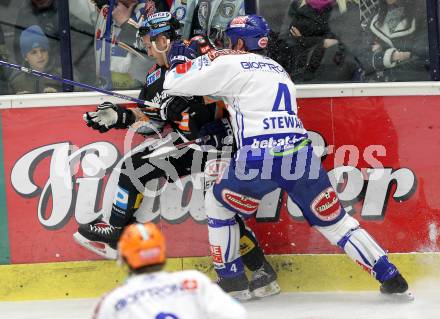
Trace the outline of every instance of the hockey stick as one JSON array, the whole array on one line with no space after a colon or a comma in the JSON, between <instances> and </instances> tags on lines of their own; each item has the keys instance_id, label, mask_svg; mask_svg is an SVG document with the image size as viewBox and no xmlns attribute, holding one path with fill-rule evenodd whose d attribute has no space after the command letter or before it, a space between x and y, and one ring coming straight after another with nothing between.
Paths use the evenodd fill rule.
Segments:
<instances>
[{"instance_id":1,"label":"hockey stick","mask_svg":"<svg viewBox=\"0 0 440 319\"><path fill-rule=\"evenodd\" d=\"M43 77L63 83L68 84L90 90L94 91L126 100L143 105L147 106L147 107L156 109L160 107L160 104L146 101L126 95L96 87L86 84L67 79L54 75L42 72L28 68L15 64L0 60L0 65L9 68L14 69L36 76Z\"/></svg>"},{"instance_id":2,"label":"hockey stick","mask_svg":"<svg viewBox=\"0 0 440 319\"><path fill-rule=\"evenodd\" d=\"M205 137L198 138L194 140L189 141L175 145L169 146L163 145L163 147L159 147L154 151L144 156L142 156L142 159L146 159L158 156L169 155L177 151L190 145L192 145L206 142L209 138L209 136L203 136Z\"/></svg>"}]
</instances>

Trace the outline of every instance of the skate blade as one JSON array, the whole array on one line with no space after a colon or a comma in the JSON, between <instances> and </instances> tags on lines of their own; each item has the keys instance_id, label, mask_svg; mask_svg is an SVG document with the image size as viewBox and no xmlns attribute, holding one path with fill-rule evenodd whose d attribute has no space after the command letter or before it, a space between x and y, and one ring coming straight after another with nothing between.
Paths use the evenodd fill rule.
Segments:
<instances>
[{"instance_id":1,"label":"skate blade","mask_svg":"<svg viewBox=\"0 0 440 319\"><path fill-rule=\"evenodd\" d=\"M252 295L256 298L262 298L267 297L273 295L279 294L281 290L277 282L275 281L274 281L269 284L265 286L258 288L252 291Z\"/></svg>"},{"instance_id":2,"label":"skate blade","mask_svg":"<svg viewBox=\"0 0 440 319\"><path fill-rule=\"evenodd\" d=\"M233 298L241 302L248 301L252 299L252 295L248 289L247 290L237 291L227 293Z\"/></svg>"},{"instance_id":3,"label":"skate blade","mask_svg":"<svg viewBox=\"0 0 440 319\"><path fill-rule=\"evenodd\" d=\"M91 241L86 238L78 232L77 232L73 234L73 236L74 240L80 245L98 255L107 259L117 259L117 251L109 246L108 244L100 242Z\"/></svg>"},{"instance_id":4,"label":"skate blade","mask_svg":"<svg viewBox=\"0 0 440 319\"><path fill-rule=\"evenodd\" d=\"M416 299L415 298L411 291L407 291L403 293L399 293L387 294L381 293L381 295L385 297L388 300L394 302L400 302L404 303L405 302L412 302Z\"/></svg>"}]
</instances>

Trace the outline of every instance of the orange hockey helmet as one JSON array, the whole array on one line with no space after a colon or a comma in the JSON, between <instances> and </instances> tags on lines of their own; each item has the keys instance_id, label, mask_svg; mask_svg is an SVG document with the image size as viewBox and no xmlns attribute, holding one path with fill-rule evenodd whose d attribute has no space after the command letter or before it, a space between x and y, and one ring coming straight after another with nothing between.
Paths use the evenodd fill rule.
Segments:
<instances>
[{"instance_id":1,"label":"orange hockey helmet","mask_svg":"<svg viewBox=\"0 0 440 319\"><path fill-rule=\"evenodd\" d=\"M118 245L119 256L126 262L131 269L137 269L142 267L155 265L164 263L166 258L165 255L165 239L159 228L154 224L150 222L144 224L138 223L132 224L125 228L119 240Z\"/></svg>"}]
</instances>

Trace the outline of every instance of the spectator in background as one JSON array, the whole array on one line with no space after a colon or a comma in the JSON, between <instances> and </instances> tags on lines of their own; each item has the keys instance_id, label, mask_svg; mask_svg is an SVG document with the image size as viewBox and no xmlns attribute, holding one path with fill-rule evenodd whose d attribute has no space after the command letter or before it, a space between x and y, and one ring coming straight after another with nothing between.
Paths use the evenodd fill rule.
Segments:
<instances>
[{"instance_id":1,"label":"spectator in background","mask_svg":"<svg viewBox=\"0 0 440 319\"><path fill-rule=\"evenodd\" d=\"M308 0L296 1L296 0L291 3L288 11L289 25L288 31L280 35L280 39L283 43L284 49L279 50L280 58L278 60L286 69L292 77L295 82L302 82L310 80L314 77L314 73L320 65L325 50L330 47L338 44L338 41L331 32L328 23L332 6L335 0Z\"/></svg>"},{"instance_id":2,"label":"spectator in background","mask_svg":"<svg viewBox=\"0 0 440 319\"><path fill-rule=\"evenodd\" d=\"M60 58L60 43L57 1L53 0L25 0L17 11L16 26L16 30L14 34L14 47L15 59L18 64L24 64L20 51L20 35L23 30L33 25L37 25L41 28L48 39L49 45L49 54L51 58L51 62L59 66L57 70L61 71ZM93 48L94 30L92 25L70 14L71 38L71 48L74 76L74 80L95 85L96 79L95 74L89 71L90 65L94 65L94 52ZM69 2L70 6L83 6L86 13L88 9L82 1L75 0Z\"/></svg>"},{"instance_id":3,"label":"spectator in background","mask_svg":"<svg viewBox=\"0 0 440 319\"><path fill-rule=\"evenodd\" d=\"M21 54L20 45L20 37L23 30L33 25L38 25L42 30L48 39L49 50L53 60L57 59L59 65L59 47L58 24L58 18L56 4L54 0L26 0L21 7L17 10L16 27L14 34L14 51L16 62L20 64L24 62Z\"/></svg>"},{"instance_id":4,"label":"spectator in background","mask_svg":"<svg viewBox=\"0 0 440 319\"><path fill-rule=\"evenodd\" d=\"M95 28L95 47L96 73L100 82L100 86L110 89L132 89L141 87L149 68L153 65L153 61L147 59L147 55L135 49L136 35L139 26L146 17L151 14L160 11L168 11L169 8L166 2L162 0L102 0L98 1L93 1L99 13ZM108 14L111 7L113 9L110 15ZM109 16L111 19L110 23L107 23ZM110 27L110 31L106 32L108 26Z\"/></svg>"},{"instance_id":5,"label":"spectator in background","mask_svg":"<svg viewBox=\"0 0 440 319\"><path fill-rule=\"evenodd\" d=\"M8 94L8 87L7 82L8 84L9 71L4 67L0 67L0 95ZM9 61L9 56L5 43L3 30L0 24L0 60L7 61Z\"/></svg>"},{"instance_id":6,"label":"spectator in background","mask_svg":"<svg viewBox=\"0 0 440 319\"><path fill-rule=\"evenodd\" d=\"M362 39L363 31L361 27L360 15L359 0L336 0L332 7L328 23L330 31L337 41L327 48L325 51L319 67L314 73L314 78L311 82L319 82L323 83L336 82L352 82L363 81L363 72L361 60L361 56L366 49Z\"/></svg>"},{"instance_id":7,"label":"spectator in background","mask_svg":"<svg viewBox=\"0 0 440 319\"><path fill-rule=\"evenodd\" d=\"M366 38L366 44L369 46L363 58L363 66L365 70L367 80L372 81L417 81L430 80L429 65L429 58L428 37L426 15L426 7L424 1L400 0L379 0L377 11L371 20L368 26Z\"/></svg>"},{"instance_id":8,"label":"spectator in background","mask_svg":"<svg viewBox=\"0 0 440 319\"><path fill-rule=\"evenodd\" d=\"M171 7L170 11L182 25L182 35L183 39L190 39L195 36L200 35L208 35L213 41L218 40L223 30L224 31L231 20L237 16L244 16L245 14L244 0L174 0Z\"/></svg>"},{"instance_id":9,"label":"spectator in background","mask_svg":"<svg viewBox=\"0 0 440 319\"><path fill-rule=\"evenodd\" d=\"M366 48L363 38L363 31L361 27L361 18L359 4L359 0L315 0L309 1L293 0L281 27L279 36L275 35L269 42L269 50L271 57L279 61L290 72L292 76L296 76L295 80L309 83L354 82L364 80L363 63ZM321 24L324 28L326 40L321 38L322 46L315 46L310 49L298 60L295 53L295 39L306 41L299 36L304 36L299 30L299 28L292 25L295 15L304 15L304 11L317 15L312 10L321 12L321 17L325 18ZM311 23L310 29L316 29L319 24L315 26ZM303 21L303 30L307 27Z\"/></svg>"},{"instance_id":10,"label":"spectator in background","mask_svg":"<svg viewBox=\"0 0 440 319\"><path fill-rule=\"evenodd\" d=\"M47 38L40 27L35 25L30 27L23 31L20 37L20 50L26 66L37 71L55 74L61 72L55 68L50 56L49 49L49 42ZM9 84L12 92L17 94L34 93L52 93L62 91L62 84L59 82L44 78L35 76L24 72L17 71L16 73L11 76Z\"/></svg>"}]
</instances>

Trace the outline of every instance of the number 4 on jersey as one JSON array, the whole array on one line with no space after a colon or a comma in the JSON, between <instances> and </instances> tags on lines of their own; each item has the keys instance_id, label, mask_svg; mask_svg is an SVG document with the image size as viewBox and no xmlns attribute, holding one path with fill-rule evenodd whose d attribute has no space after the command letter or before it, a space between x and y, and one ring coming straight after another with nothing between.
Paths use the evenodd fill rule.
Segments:
<instances>
[{"instance_id":1,"label":"number 4 on jersey","mask_svg":"<svg viewBox=\"0 0 440 319\"><path fill-rule=\"evenodd\" d=\"M288 113L295 114L292 110L292 106L291 95L287 85L284 83L279 83L278 85L278 89L276 98L273 106L273 110L271 111L287 111ZM284 105L282 107L282 101Z\"/></svg>"}]
</instances>

